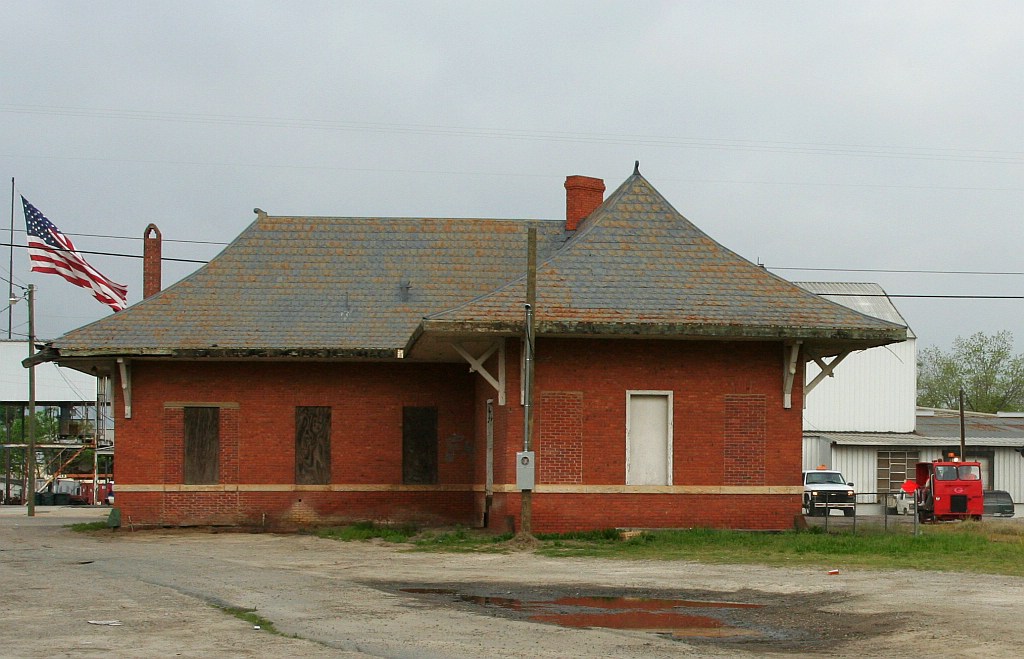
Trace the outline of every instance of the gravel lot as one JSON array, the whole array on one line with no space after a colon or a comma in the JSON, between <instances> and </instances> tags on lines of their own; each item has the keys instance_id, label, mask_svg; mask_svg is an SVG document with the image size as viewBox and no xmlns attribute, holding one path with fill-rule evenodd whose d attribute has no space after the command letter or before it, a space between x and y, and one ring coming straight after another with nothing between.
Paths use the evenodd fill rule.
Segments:
<instances>
[{"instance_id":1,"label":"gravel lot","mask_svg":"<svg viewBox=\"0 0 1024 659\"><path fill-rule=\"evenodd\" d=\"M822 569L703 565L697 563L544 558L525 550L499 554L441 554L409 552L381 543L343 543L302 536L171 530L74 534L63 525L106 517L106 510L89 508L38 508L36 518L27 518L23 508L0 507L1 656L17 657L150 657L154 656L307 657L579 657L760 656L767 654L887 657L935 655L1017 657L1024 642L1018 607L1024 600L1024 579L905 571L873 572L839 569L837 576ZM623 602L643 629L579 628L557 625L594 623ZM213 604L254 609L287 636L274 635L214 608ZM683 626L653 631L643 624L660 605L682 614ZM101 625L88 622L119 621L121 625Z\"/></svg>"}]
</instances>

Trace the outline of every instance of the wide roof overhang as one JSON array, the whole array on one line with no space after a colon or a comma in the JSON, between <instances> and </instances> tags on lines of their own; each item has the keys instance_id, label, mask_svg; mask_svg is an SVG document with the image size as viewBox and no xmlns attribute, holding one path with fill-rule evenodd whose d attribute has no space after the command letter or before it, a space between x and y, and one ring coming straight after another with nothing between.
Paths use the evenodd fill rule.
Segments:
<instances>
[{"instance_id":1,"label":"wide roof overhang","mask_svg":"<svg viewBox=\"0 0 1024 659\"><path fill-rule=\"evenodd\" d=\"M585 322L561 320L555 321L538 320L535 324L536 335L541 338L675 340L682 341L762 341L792 343L801 342L805 359L832 357L843 353L885 345L906 340L906 328L894 327L887 329L848 329L762 326L737 326L685 323ZM454 343L485 343L496 338L520 337L524 335L524 322L493 321L489 322L475 322L425 319L416 330L403 351L406 358L457 362L458 356L450 346ZM441 357L450 354L450 359Z\"/></svg>"}]
</instances>

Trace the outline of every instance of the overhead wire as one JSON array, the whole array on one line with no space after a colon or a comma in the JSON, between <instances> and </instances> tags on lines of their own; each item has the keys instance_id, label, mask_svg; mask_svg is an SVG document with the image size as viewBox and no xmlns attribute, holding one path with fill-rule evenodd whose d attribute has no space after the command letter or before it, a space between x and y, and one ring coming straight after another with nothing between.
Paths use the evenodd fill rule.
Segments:
<instances>
[{"instance_id":1,"label":"overhead wire","mask_svg":"<svg viewBox=\"0 0 1024 659\"><path fill-rule=\"evenodd\" d=\"M80 254L98 255L140 259L144 258L144 255L121 253L84 250L76 249L75 251ZM206 264L210 261L195 259L188 259L172 257L161 257L162 261L180 262L202 264ZM5 247L12 247L22 249L28 249L28 246L0 242L0 246ZM57 252L62 250L53 250Z\"/></svg>"},{"instance_id":2,"label":"overhead wire","mask_svg":"<svg viewBox=\"0 0 1024 659\"><path fill-rule=\"evenodd\" d=\"M532 130L486 127L451 126L431 124L404 124L263 117L102 108L61 107L18 104L0 104L0 111L5 113L197 124L322 130L333 131L433 135L453 137L604 144L626 144L642 146L841 156L1007 164L1024 164L1024 153L1017 151L936 147L898 147L883 145L829 144L820 143L717 138L703 138L614 133L596 133Z\"/></svg>"},{"instance_id":3,"label":"overhead wire","mask_svg":"<svg viewBox=\"0 0 1024 659\"><path fill-rule=\"evenodd\" d=\"M1024 272L970 271L953 271L897 269L861 269L777 267L762 266L769 270L824 270L838 272L916 273L935 274L984 275L1006 275L1017 276L1024 275ZM966 294L927 294L857 293L862 297L917 298L958 299L972 299L1009 300L1024 299L1024 295L988 295ZM78 250L81 254L99 255L128 258L141 259L143 255L109 252ZM164 261L184 262L204 265L210 262L205 260L162 257ZM17 248L28 249L22 245L12 245ZM0 246L13 247L7 243L0 243Z\"/></svg>"},{"instance_id":4,"label":"overhead wire","mask_svg":"<svg viewBox=\"0 0 1024 659\"><path fill-rule=\"evenodd\" d=\"M767 270L778 271L858 272L892 274L924 274L990 276L1024 276L1024 271L972 270L915 269L909 268L853 268L831 267L776 266L758 263ZM107 234L65 233L72 237L83 237L130 240L145 240L141 237ZM227 246L228 242L161 238L163 242ZM114 252L105 252L77 250L79 253L134 258L144 258L140 255ZM204 264L209 262L203 260L163 257L162 260L187 262ZM0 242L0 246L11 247L10 243ZM26 248L25 245L14 244L13 247ZM0 274L0 281L10 282ZM15 229L19 234L27 231Z\"/></svg>"}]
</instances>

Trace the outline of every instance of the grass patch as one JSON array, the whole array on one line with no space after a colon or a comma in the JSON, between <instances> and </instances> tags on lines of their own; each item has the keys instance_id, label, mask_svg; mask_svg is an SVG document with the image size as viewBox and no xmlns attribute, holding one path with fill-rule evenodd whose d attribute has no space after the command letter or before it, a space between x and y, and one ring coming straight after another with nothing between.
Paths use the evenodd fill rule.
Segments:
<instances>
[{"instance_id":1,"label":"grass patch","mask_svg":"<svg viewBox=\"0 0 1024 659\"><path fill-rule=\"evenodd\" d=\"M460 527L453 530L434 532L428 531L415 539L415 545L418 549L427 550L436 549L456 552L481 551L502 551L506 549L500 545L513 539L513 533L507 533L499 535Z\"/></svg>"},{"instance_id":2,"label":"grass patch","mask_svg":"<svg viewBox=\"0 0 1024 659\"><path fill-rule=\"evenodd\" d=\"M857 533L824 533L820 531L761 533L700 529L677 531L650 531L625 540L602 539L595 541L559 538L546 541L537 551L546 556L588 556L606 558L671 560L675 559L711 563L748 563L780 566L855 567L874 569L913 569L1002 574L1024 576L1024 533L1008 536L1006 531L989 527L984 523L962 523L923 528L920 536L863 529Z\"/></svg>"},{"instance_id":3,"label":"grass patch","mask_svg":"<svg viewBox=\"0 0 1024 659\"><path fill-rule=\"evenodd\" d=\"M92 522L86 522L74 523L67 526L74 532L90 532L109 529L107 521L94 521Z\"/></svg>"},{"instance_id":4,"label":"grass patch","mask_svg":"<svg viewBox=\"0 0 1024 659\"><path fill-rule=\"evenodd\" d=\"M259 626L261 631L266 631L275 635L293 638L299 638L294 635L289 636L277 630L272 621L265 618L256 613L256 609L251 609L214 604L211 605L216 608L234 617L244 621L254 626Z\"/></svg>"},{"instance_id":5,"label":"grass patch","mask_svg":"<svg viewBox=\"0 0 1024 659\"><path fill-rule=\"evenodd\" d=\"M411 526L397 527L363 522L345 527L319 530L317 536L341 540L365 540L375 538L397 543L409 543L414 550L452 552L499 552L528 548L542 555L554 557L582 557L648 560L685 560L697 562L813 567L817 568L912 569L1024 576L1024 525L1002 520L922 525L920 535L885 530L880 527L858 526L857 532L826 533L820 526L800 531L768 532L748 532L707 529L642 531L624 534L615 529L557 534L539 534L535 545L513 547L513 534L496 535L485 531L463 528L420 531Z\"/></svg>"},{"instance_id":6,"label":"grass patch","mask_svg":"<svg viewBox=\"0 0 1024 659\"><path fill-rule=\"evenodd\" d=\"M379 539L387 542L398 543L407 542L419 533L419 529L413 525L380 525L370 521L364 521L341 527L328 527L315 530L314 534L319 537L343 541L349 541Z\"/></svg>"}]
</instances>

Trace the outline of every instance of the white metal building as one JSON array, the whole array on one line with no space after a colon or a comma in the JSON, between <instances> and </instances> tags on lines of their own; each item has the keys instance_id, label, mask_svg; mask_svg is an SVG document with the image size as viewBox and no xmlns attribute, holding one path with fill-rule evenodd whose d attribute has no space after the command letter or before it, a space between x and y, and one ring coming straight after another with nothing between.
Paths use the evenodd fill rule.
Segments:
<instances>
[{"instance_id":1,"label":"white metal building","mask_svg":"<svg viewBox=\"0 0 1024 659\"><path fill-rule=\"evenodd\" d=\"M106 378L100 379L73 369L62 368L51 362L46 362L35 366L35 399L38 407L65 407L72 406L84 414L90 415L90 421L96 422L97 397L99 393L101 417L95 427L99 429L101 446L113 444L113 426L109 408L110 393L110 381ZM21 340L0 340L0 405L23 407L29 403L29 369L22 367L22 361L29 356L28 342Z\"/></svg>"},{"instance_id":2,"label":"white metal building","mask_svg":"<svg viewBox=\"0 0 1024 659\"><path fill-rule=\"evenodd\" d=\"M804 438L829 446L831 450L831 467L841 471L862 492L895 490L904 479L913 477L915 463L943 458L952 453L959 455L959 417L955 411L921 409L915 433L823 433ZM1017 504L1024 501L1024 461L1020 452L1024 445L1024 415L966 413L965 418L965 459L981 462L984 489L1006 490ZM862 496L857 499L862 503L875 503L874 497Z\"/></svg>"},{"instance_id":3,"label":"white metal building","mask_svg":"<svg viewBox=\"0 0 1024 659\"><path fill-rule=\"evenodd\" d=\"M908 339L903 342L852 353L840 357L832 377L823 377L805 396L803 427L806 431L876 432L913 432L915 425L917 348L915 336L908 326ZM880 285L871 283L795 282L800 286L825 298L871 316L903 325L908 325ZM807 364L806 382L808 386L815 381L822 369L815 361Z\"/></svg>"},{"instance_id":4,"label":"white metal building","mask_svg":"<svg viewBox=\"0 0 1024 659\"><path fill-rule=\"evenodd\" d=\"M835 367L834 377L823 377L805 396L803 460L804 470L822 466L840 470L860 494L857 503L870 504L879 502L875 493L897 491L904 480L914 477L915 463L942 458L952 451L959 454L960 431L959 414L954 411L916 408L916 338L908 327L908 341L850 354ZM985 489L1007 490L1020 509L1024 499L1024 414L989 414L967 413L966 418L965 459L981 461ZM889 321L907 324L882 288L876 284L856 284L804 282L799 286L846 306ZM807 366L807 387L816 381L823 367L828 368L835 363Z\"/></svg>"},{"instance_id":5,"label":"white metal building","mask_svg":"<svg viewBox=\"0 0 1024 659\"><path fill-rule=\"evenodd\" d=\"M97 378L71 369L62 368L51 362L35 366L36 401L42 404L69 402L95 403L97 390ZM0 403L15 404L27 404L29 397L29 370L23 367L21 362L29 356L28 341L0 340Z\"/></svg>"}]
</instances>

